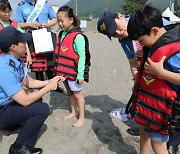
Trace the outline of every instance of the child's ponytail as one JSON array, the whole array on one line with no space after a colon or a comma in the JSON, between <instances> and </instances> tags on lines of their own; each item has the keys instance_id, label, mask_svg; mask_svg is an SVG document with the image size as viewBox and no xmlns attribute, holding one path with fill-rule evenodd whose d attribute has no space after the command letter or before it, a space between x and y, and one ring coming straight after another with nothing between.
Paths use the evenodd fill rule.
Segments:
<instances>
[{"instance_id":1,"label":"child's ponytail","mask_svg":"<svg viewBox=\"0 0 180 154\"><path fill-rule=\"evenodd\" d=\"M80 20L75 14L74 17L73 16L74 20L74 21L73 25L76 26L80 26Z\"/></svg>"}]
</instances>

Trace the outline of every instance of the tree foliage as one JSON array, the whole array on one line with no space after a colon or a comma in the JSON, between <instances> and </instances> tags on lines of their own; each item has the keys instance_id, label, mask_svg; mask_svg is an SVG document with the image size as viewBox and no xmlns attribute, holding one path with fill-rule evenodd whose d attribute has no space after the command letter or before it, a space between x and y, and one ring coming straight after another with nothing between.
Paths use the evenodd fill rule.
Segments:
<instances>
[{"instance_id":1,"label":"tree foliage","mask_svg":"<svg viewBox=\"0 0 180 154\"><path fill-rule=\"evenodd\" d=\"M176 15L180 17L180 5L177 0L175 0L174 6L175 14Z\"/></svg>"},{"instance_id":2,"label":"tree foliage","mask_svg":"<svg viewBox=\"0 0 180 154\"><path fill-rule=\"evenodd\" d=\"M122 14L123 13L126 15L130 15L138 9L139 9L145 4L141 2L143 1L133 0L125 0L125 4L124 4L121 6L123 10Z\"/></svg>"}]
</instances>

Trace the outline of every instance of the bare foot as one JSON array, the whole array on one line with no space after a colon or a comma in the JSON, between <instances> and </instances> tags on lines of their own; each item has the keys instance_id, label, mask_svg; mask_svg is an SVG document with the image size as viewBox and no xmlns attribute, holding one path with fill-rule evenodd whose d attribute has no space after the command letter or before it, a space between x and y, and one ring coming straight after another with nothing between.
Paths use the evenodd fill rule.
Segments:
<instances>
[{"instance_id":1,"label":"bare foot","mask_svg":"<svg viewBox=\"0 0 180 154\"><path fill-rule=\"evenodd\" d=\"M77 119L79 120L74 124L71 126L75 127L79 127L83 125L85 121L85 118L81 119Z\"/></svg>"},{"instance_id":2,"label":"bare foot","mask_svg":"<svg viewBox=\"0 0 180 154\"><path fill-rule=\"evenodd\" d=\"M71 113L66 115L62 118L65 120L69 119L73 117L75 117L79 114Z\"/></svg>"}]
</instances>

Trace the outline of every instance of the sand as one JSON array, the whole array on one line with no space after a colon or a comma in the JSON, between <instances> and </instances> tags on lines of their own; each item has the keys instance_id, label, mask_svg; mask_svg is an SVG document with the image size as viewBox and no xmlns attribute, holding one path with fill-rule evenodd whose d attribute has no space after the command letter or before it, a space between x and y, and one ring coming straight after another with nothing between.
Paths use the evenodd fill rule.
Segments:
<instances>
[{"instance_id":1,"label":"sand","mask_svg":"<svg viewBox=\"0 0 180 154\"><path fill-rule=\"evenodd\" d=\"M64 121L63 116L68 113L70 108L67 95L65 96L56 92L50 92L43 97L43 100L50 105L51 111L50 115L43 125L37 142L36 147L40 147L44 150L43 154L135 154L139 152L139 137L134 137L127 134L125 129L137 125L131 120L124 122L117 119L112 119L109 115L110 111L116 108L125 107L131 94L131 89L133 85L132 77L129 68L128 61L116 38L111 40L101 34L97 33L95 22L88 23L88 28L84 30L89 39L90 43L91 61L92 65L90 69L90 82L83 84L84 88L83 89L86 103L85 107L86 111L85 115L86 119L85 124L79 128L73 128L72 125L78 119L74 118ZM14 141L17 135L18 131L13 133L6 131L0 130L0 154L7 154L9 147Z\"/></svg>"}]
</instances>

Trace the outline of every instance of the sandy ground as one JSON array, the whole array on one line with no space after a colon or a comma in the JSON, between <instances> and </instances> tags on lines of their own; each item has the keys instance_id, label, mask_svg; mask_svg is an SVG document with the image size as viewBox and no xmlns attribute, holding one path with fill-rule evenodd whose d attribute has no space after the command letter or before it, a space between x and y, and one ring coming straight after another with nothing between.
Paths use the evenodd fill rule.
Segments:
<instances>
[{"instance_id":1,"label":"sandy ground","mask_svg":"<svg viewBox=\"0 0 180 154\"><path fill-rule=\"evenodd\" d=\"M91 23L92 24L88 24L88 28L84 30L89 39L92 65L90 69L90 83L84 83L84 87L83 89L86 102L85 109L86 107L86 122L81 128L73 128L72 125L78 119L74 118L64 121L62 117L69 112L70 106L69 107L68 97L56 92L50 92L43 97L44 102L49 103L51 110L51 114L45 122L41 130L36 146L43 148L45 154L134 154L138 153L139 149L138 142L139 144L139 137L134 137L127 134L125 130L131 126L135 126L135 123L131 120L124 122L117 119L113 119L109 116L109 112L113 109L121 107L125 107L128 100L131 94L131 89L133 84L128 62L116 38L111 41L106 37L96 32L96 25ZM9 147L15 140L18 131L13 133L6 131L0 130L0 154L7 154Z\"/></svg>"}]
</instances>

